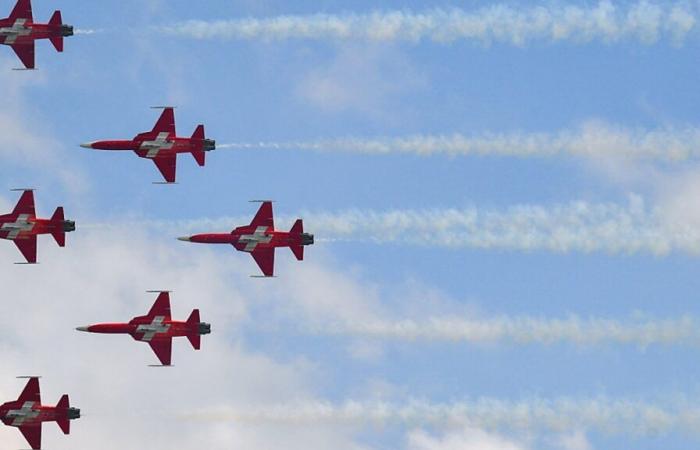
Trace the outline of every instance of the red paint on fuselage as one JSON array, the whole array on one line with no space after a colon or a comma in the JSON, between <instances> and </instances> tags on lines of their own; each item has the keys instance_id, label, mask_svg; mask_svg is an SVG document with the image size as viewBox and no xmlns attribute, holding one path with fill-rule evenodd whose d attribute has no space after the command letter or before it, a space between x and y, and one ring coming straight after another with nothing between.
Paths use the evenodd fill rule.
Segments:
<instances>
[{"instance_id":1,"label":"red paint on fuselage","mask_svg":"<svg viewBox=\"0 0 700 450\"><path fill-rule=\"evenodd\" d=\"M149 319L135 319L127 323L106 323L91 325L86 327L86 331L95 333L112 334L128 334L138 341L142 341L145 333L137 331L139 325L150 325L153 321ZM199 321L195 324L190 324L182 321L164 320L161 325L167 327L167 331L154 334L150 341L170 339L174 337L186 337L192 335L199 334Z\"/></svg>"},{"instance_id":2,"label":"red paint on fuselage","mask_svg":"<svg viewBox=\"0 0 700 450\"><path fill-rule=\"evenodd\" d=\"M28 34L22 35L17 35L12 44L5 44L8 45L23 45L30 44L35 40L56 38L59 37L64 37L62 25L44 24L29 22L24 22L23 27L29 31ZM15 23L16 19L2 19L0 22L0 28L11 28ZM4 38L0 43L4 43Z\"/></svg>"},{"instance_id":3,"label":"red paint on fuselage","mask_svg":"<svg viewBox=\"0 0 700 450\"><path fill-rule=\"evenodd\" d=\"M34 218L30 217L25 221L33 225L31 229L27 230L23 230L18 233L18 238L43 234L50 234L55 231L63 229L63 222L52 221L51 219ZM16 223L17 217L11 214L8 214L0 216L0 238L7 239L7 237L11 232L11 230L2 230L2 225L7 224Z\"/></svg>"},{"instance_id":4,"label":"red paint on fuselage","mask_svg":"<svg viewBox=\"0 0 700 450\"><path fill-rule=\"evenodd\" d=\"M89 148L100 150L109 150L114 151L129 150L133 151L142 157L147 157L149 149L142 149L141 147L144 141L151 141L155 138L140 138L138 137L131 140L106 140L91 142ZM202 151L202 140L183 137L172 136L167 138L166 142L173 145L168 148L162 148L158 151L158 155L186 153L190 153L198 151Z\"/></svg>"},{"instance_id":5,"label":"red paint on fuselage","mask_svg":"<svg viewBox=\"0 0 700 450\"><path fill-rule=\"evenodd\" d=\"M45 422L54 422L68 419L68 410L64 408L59 409L54 406L36 405L32 405L32 411L37 413L36 417L28 418L24 419L21 426L35 426ZM18 425L12 425L15 420L13 417L8 418L6 417L9 412L13 410L20 410L24 405L25 401L12 401L0 405L0 418L5 425L19 427Z\"/></svg>"},{"instance_id":6,"label":"red paint on fuselage","mask_svg":"<svg viewBox=\"0 0 700 450\"><path fill-rule=\"evenodd\" d=\"M247 242L241 242L241 237L254 234L258 227L245 226L236 228L233 232L227 233L206 233L193 235L188 238L190 242L210 244L229 244L241 250L246 246ZM288 247L292 245L301 245L301 238L299 234L292 234L289 232L275 230L268 228L263 235L270 238L269 242L258 241L256 245L256 249L267 248Z\"/></svg>"}]
</instances>

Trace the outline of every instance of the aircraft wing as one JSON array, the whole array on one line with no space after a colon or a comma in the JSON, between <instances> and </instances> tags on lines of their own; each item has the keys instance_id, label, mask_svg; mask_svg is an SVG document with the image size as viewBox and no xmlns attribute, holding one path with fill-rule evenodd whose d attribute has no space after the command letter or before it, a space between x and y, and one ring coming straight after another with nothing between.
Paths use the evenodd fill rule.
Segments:
<instances>
[{"instance_id":1,"label":"aircraft wing","mask_svg":"<svg viewBox=\"0 0 700 450\"><path fill-rule=\"evenodd\" d=\"M255 228L264 226L265 227L269 227L274 229L273 213L272 206L272 202L268 201L263 202L251 223L250 226Z\"/></svg>"},{"instance_id":2,"label":"aircraft wing","mask_svg":"<svg viewBox=\"0 0 700 450\"><path fill-rule=\"evenodd\" d=\"M148 343L158 358L162 365L168 366L171 365L172 341L172 337L167 339L162 339L150 341Z\"/></svg>"},{"instance_id":3,"label":"aircraft wing","mask_svg":"<svg viewBox=\"0 0 700 450\"><path fill-rule=\"evenodd\" d=\"M11 47L24 65L26 69L35 69L35 44L33 40L29 42L20 44L12 44Z\"/></svg>"},{"instance_id":4,"label":"aircraft wing","mask_svg":"<svg viewBox=\"0 0 700 450\"><path fill-rule=\"evenodd\" d=\"M35 205L33 191L31 190L25 190L22 194L15 207L12 213L12 215L16 217L23 214L27 215L31 218L36 218L35 209Z\"/></svg>"},{"instance_id":5,"label":"aircraft wing","mask_svg":"<svg viewBox=\"0 0 700 450\"><path fill-rule=\"evenodd\" d=\"M265 276L270 277L274 275L274 264L275 248L260 248L254 250L250 253L261 270Z\"/></svg>"},{"instance_id":6,"label":"aircraft wing","mask_svg":"<svg viewBox=\"0 0 700 450\"><path fill-rule=\"evenodd\" d=\"M160 292L156 300L150 310L147 316L149 318L153 318L157 316L161 316L164 317L164 320L171 320L171 310L170 303L169 292Z\"/></svg>"},{"instance_id":7,"label":"aircraft wing","mask_svg":"<svg viewBox=\"0 0 700 450\"><path fill-rule=\"evenodd\" d=\"M41 400L39 380L37 377L31 377L28 381L24 389L20 395L17 401L22 403L25 402L34 402L40 404Z\"/></svg>"},{"instance_id":8,"label":"aircraft wing","mask_svg":"<svg viewBox=\"0 0 700 450\"><path fill-rule=\"evenodd\" d=\"M42 427L41 423L34 425L20 426L19 429L33 450L41 450L41 443Z\"/></svg>"},{"instance_id":9,"label":"aircraft wing","mask_svg":"<svg viewBox=\"0 0 700 450\"><path fill-rule=\"evenodd\" d=\"M175 153L164 155L159 155L152 159L156 166L163 176L165 180L169 183L174 183L176 178L176 167L177 157Z\"/></svg>"},{"instance_id":10,"label":"aircraft wing","mask_svg":"<svg viewBox=\"0 0 700 450\"><path fill-rule=\"evenodd\" d=\"M30 22L33 22L32 8L31 4L31 0L18 0L9 17L9 18L14 20L19 19L25 19Z\"/></svg>"},{"instance_id":11,"label":"aircraft wing","mask_svg":"<svg viewBox=\"0 0 700 450\"><path fill-rule=\"evenodd\" d=\"M176 134L174 114L174 111L172 107L165 107L161 115L150 133L156 134L164 132L170 133L174 135Z\"/></svg>"},{"instance_id":12,"label":"aircraft wing","mask_svg":"<svg viewBox=\"0 0 700 450\"><path fill-rule=\"evenodd\" d=\"M16 239L13 239L13 241L25 258L28 263L36 263L37 259L37 235L30 235L26 237L20 237Z\"/></svg>"}]
</instances>

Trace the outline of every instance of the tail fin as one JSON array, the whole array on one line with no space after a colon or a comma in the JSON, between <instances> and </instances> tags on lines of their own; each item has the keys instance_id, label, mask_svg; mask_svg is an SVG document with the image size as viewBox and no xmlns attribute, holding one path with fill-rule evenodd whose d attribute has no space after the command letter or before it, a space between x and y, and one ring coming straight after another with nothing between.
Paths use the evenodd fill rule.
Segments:
<instances>
[{"instance_id":1,"label":"tail fin","mask_svg":"<svg viewBox=\"0 0 700 450\"><path fill-rule=\"evenodd\" d=\"M199 350L201 343L201 338L199 332L200 314L198 309L194 309L188 319L187 323L189 330L187 337L191 344L195 350Z\"/></svg>"},{"instance_id":2,"label":"tail fin","mask_svg":"<svg viewBox=\"0 0 700 450\"><path fill-rule=\"evenodd\" d=\"M63 207L58 207L55 211L53 215L50 220L52 224L52 229L51 233L57 243L61 247L65 247L65 232L63 226L64 218L64 214Z\"/></svg>"},{"instance_id":3,"label":"tail fin","mask_svg":"<svg viewBox=\"0 0 700 450\"><path fill-rule=\"evenodd\" d=\"M54 26L60 27L62 24L62 17L60 11L55 11L51 17L48 24ZM54 36L49 39L58 52L63 52L63 36Z\"/></svg>"},{"instance_id":4,"label":"tail fin","mask_svg":"<svg viewBox=\"0 0 700 450\"><path fill-rule=\"evenodd\" d=\"M298 218L290 230L290 234L292 239L294 243L290 244L290 249L295 256L297 260L303 260L304 254L304 250L303 246L299 243L298 239L294 239L303 233L303 220Z\"/></svg>"},{"instance_id":5,"label":"tail fin","mask_svg":"<svg viewBox=\"0 0 700 450\"><path fill-rule=\"evenodd\" d=\"M191 137L194 142L198 144L198 147L192 151L192 155L200 167L205 165L205 152L203 149L204 142L205 137L204 126L200 124L196 128Z\"/></svg>"},{"instance_id":6,"label":"tail fin","mask_svg":"<svg viewBox=\"0 0 700 450\"><path fill-rule=\"evenodd\" d=\"M56 422L65 435L70 434L70 421L67 412L70 407L69 396L67 395L63 395L56 406L56 409L59 415Z\"/></svg>"}]
</instances>

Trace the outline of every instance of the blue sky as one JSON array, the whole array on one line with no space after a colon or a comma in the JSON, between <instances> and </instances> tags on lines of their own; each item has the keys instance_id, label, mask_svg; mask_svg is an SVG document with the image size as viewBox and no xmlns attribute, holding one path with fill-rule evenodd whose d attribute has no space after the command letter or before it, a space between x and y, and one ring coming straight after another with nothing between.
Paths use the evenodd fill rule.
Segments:
<instances>
[{"instance_id":1,"label":"blue sky","mask_svg":"<svg viewBox=\"0 0 700 450\"><path fill-rule=\"evenodd\" d=\"M430 405L465 404L481 399L528 404L532 411L546 401L637 401L688 413L698 396L698 333L686 338L655 338L649 344L612 338L583 343L563 338L525 343L512 338L490 340L399 337L365 332L357 324L409 320L419 325L432 318L480 321L537 318L548 324L574 315L582 321L598 318L624 325L697 317L698 268L695 234L669 252L600 250L531 248L443 244L441 231L410 227L392 242L383 242L385 229L345 235L319 217L346 212L443 211L451 208L503 212L519 205L534 205L546 211L575 202L622 205L641 200L647 212L631 231L661 224L666 233L700 224L697 156L678 161L617 156L614 141L601 154L424 156L410 153L368 154L351 151L288 149L220 149L208 154L205 169L183 154L178 161L178 185L161 186L155 166L133 155L88 151L77 144L98 139L129 137L151 128L158 114L150 105L175 104L178 134L189 135L200 122L219 144L285 143L352 138L369 140L410 136L557 133L593 123L631 132L695 130L700 100L699 35L694 24L679 42L663 29L651 42L629 34L613 41L533 38L520 45L461 38L452 41L310 37L194 38L182 23L295 15L304 20L319 12L344 20L354 13L482 12L501 4L522 12L535 5L554 12L566 7L593 9L613 5L621 15L642 5L668 13L674 5L700 19L698 2L407 2L321 1L212 1L203 6L184 1L64 2L55 5L77 29L95 31L70 38L59 56L47 42L38 43L36 72L10 72L18 63L7 47L0 54L1 77L7 106L0 115L4 161L0 173L6 188L36 186L38 211L46 216L60 203L79 226L64 250L41 239L38 268L12 266L2 277L17 301L2 323L18 334L0 342L0 358L8 362L0 392L8 400L21 388L12 376L40 372L51 400L67 389L87 414L68 439L46 432L46 448L121 448L139 443L154 448L232 448L473 449L689 449L697 446L696 423L682 418L656 431L647 417L643 433L613 416L610 428L573 416L559 429L535 413L531 423L431 419L422 413L404 421L396 410L418 400ZM278 251L276 280L250 279L256 268L248 256L225 249L185 245L174 240L186 220L188 231L209 231L208 225L254 215L256 198L272 198L286 228L300 214L319 241L298 264L287 250ZM174 288L174 310L184 319L193 306L215 327L198 354L178 341L173 371L148 370L148 350L126 339L74 335L71 328L91 322L126 319L144 313L152 300L143 290ZM353 400L365 406L387 401L390 420L350 417L338 411ZM329 406L331 412L298 418L299 404ZM55 6L35 1L34 19L47 20ZM0 249L8 265L19 258L9 243ZM2 430L1 441L24 446L12 430ZM29 320L36 336L19 327L16 318ZM9 191L1 197L8 209L16 199ZM58 361L52 348L58 342L65 350ZM529 221L513 233L527 236ZM179 27L180 33L166 33L160 27Z\"/></svg>"}]
</instances>

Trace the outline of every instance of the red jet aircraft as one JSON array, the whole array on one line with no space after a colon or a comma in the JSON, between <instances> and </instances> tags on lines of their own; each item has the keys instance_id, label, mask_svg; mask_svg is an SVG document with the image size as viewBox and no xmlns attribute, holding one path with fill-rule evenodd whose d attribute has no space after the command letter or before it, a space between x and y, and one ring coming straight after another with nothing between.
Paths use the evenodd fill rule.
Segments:
<instances>
[{"instance_id":1,"label":"red jet aircraft","mask_svg":"<svg viewBox=\"0 0 700 450\"><path fill-rule=\"evenodd\" d=\"M160 171L167 183L174 183L176 178L177 153L191 153L199 166L205 166L205 152L215 150L215 141L211 139L206 139L203 125L198 125L190 138L176 136L174 112L172 107L164 107L162 114L151 131L139 134L130 140L110 140L98 141L82 144L81 147L100 150L130 150L135 152L139 157L151 159Z\"/></svg>"},{"instance_id":2,"label":"red jet aircraft","mask_svg":"<svg viewBox=\"0 0 700 450\"><path fill-rule=\"evenodd\" d=\"M217 244L232 244L237 250L250 253L260 268L266 278L274 276L274 259L276 247L289 247L299 261L304 259L304 246L314 244L314 234L304 233L302 220L298 219L289 232L278 231L274 229L272 202L264 201L250 224L236 228L231 233L217 233L199 234L187 237L178 237L179 240L198 243Z\"/></svg>"},{"instance_id":3,"label":"red jet aircraft","mask_svg":"<svg viewBox=\"0 0 700 450\"><path fill-rule=\"evenodd\" d=\"M12 213L0 216L0 238L12 240L19 249L26 259L27 263L34 264L37 259L37 234L51 234L61 248L65 246L65 232L75 231L75 222L70 220L64 220L63 207L58 207L50 219L41 219L36 217L33 190L25 189Z\"/></svg>"},{"instance_id":4,"label":"red jet aircraft","mask_svg":"<svg viewBox=\"0 0 700 450\"><path fill-rule=\"evenodd\" d=\"M42 39L49 39L59 53L63 51L63 37L73 36L73 27L62 23L61 11L55 11L47 24L33 23L31 0L18 0L9 17L4 19L0 19L0 43L11 46L24 65L26 69L35 69L35 40Z\"/></svg>"},{"instance_id":5,"label":"red jet aircraft","mask_svg":"<svg viewBox=\"0 0 700 450\"><path fill-rule=\"evenodd\" d=\"M127 323L105 323L75 328L79 331L96 333L117 334L130 334L136 341L146 342L150 345L163 366L171 366L172 338L186 336L196 351L200 349L200 336L211 333L211 325L200 321L199 309L194 309L186 322L171 320L171 314L169 291L150 291L153 292L160 292L148 315L136 317Z\"/></svg>"},{"instance_id":6,"label":"red jet aircraft","mask_svg":"<svg viewBox=\"0 0 700 450\"><path fill-rule=\"evenodd\" d=\"M39 450L41 446L42 422L56 422L65 435L70 434L70 420L80 419L80 409L70 407L68 395L63 395L55 407L41 405L40 387L38 377L29 377L29 381L17 400L0 405L0 419L5 425L17 427L26 439L33 450Z\"/></svg>"}]
</instances>

